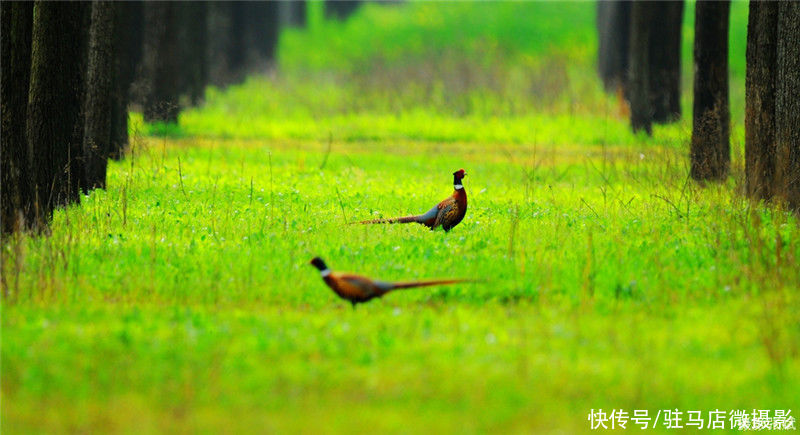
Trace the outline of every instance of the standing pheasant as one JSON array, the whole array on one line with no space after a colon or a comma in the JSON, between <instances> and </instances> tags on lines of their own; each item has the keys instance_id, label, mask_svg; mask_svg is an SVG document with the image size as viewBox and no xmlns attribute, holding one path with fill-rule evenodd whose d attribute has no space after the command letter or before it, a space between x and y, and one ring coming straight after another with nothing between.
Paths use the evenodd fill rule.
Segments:
<instances>
[{"instance_id":1,"label":"standing pheasant","mask_svg":"<svg viewBox=\"0 0 800 435\"><path fill-rule=\"evenodd\" d=\"M403 217L378 219L362 221L357 223L364 224L393 223L410 223L414 222L422 224L433 230L440 226L447 232L461 222L466 213L467 207L467 195L463 185L463 178L467 175L463 168L453 173L454 179L454 191L452 195L436 205L427 212L423 214Z\"/></svg>"},{"instance_id":2,"label":"standing pheasant","mask_svg":"<svg viewBox=\"0 0 800 435\"><path fill-rule=\"evenodd\" d=\"M439 285L453 284L470 281L459 279L436 280L409 282L402 282L394 283L370 279L363 276L333 272L329 269L321 258L315 257L309 262L318 269L323 280L340 298L350 301L354 308L357 303L363 303L375 298L380 297L393 290Z\"/></svg>"}]
</instances>

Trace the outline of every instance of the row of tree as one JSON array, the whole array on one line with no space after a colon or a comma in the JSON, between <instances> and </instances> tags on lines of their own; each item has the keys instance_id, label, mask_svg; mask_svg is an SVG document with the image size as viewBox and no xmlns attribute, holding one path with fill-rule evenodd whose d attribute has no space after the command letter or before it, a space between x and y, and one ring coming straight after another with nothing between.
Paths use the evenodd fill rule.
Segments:
<instances>
[{"instance_id":1,"label":"row of tree","mask_svg":"<svg viewBox=\"0 0 800 435\"><path fill-rule=\"evenodd\" d=\"M746 183L748 193L758 199L783 201L795 210L800 210L800 2L751 2L747 35L747 62L745 130ZM598 73L608 91L615 91L629 103L631 128L635 131L643 130L651 134L651 123L668 123L680 119L680 48L684 3L680 1L615 1L598 1L597 21L598 33ZM727 177L730 164L730 122L728 68L728 41L730 2L698 0L695 4L693 123L690 151L692 177L697 180L721 180Z\"/></svg>"},{"instance_id":2,"label":"row of tree","mask_svg":"<svg viewBox=\"0 0 800 435\"><path fill-rule=\"evenodd\" d=\"M146 121L175 122L181 107L201 103L206 85L225 85L241 80L248 72L265 69L274 60L280 26L305 26L306 1L130 2L97 1L91 2L4 2L0 6L2 49L2 131L0 203L3 235L21 229L41 230L46 227L55 208L80 201L80 192L105 187L107 159L121 157L128 145L128 109L130 104L139 104ZM355 11L359 1L327 2L327 16L344 19Z\"/></svg>"}]
</instances>

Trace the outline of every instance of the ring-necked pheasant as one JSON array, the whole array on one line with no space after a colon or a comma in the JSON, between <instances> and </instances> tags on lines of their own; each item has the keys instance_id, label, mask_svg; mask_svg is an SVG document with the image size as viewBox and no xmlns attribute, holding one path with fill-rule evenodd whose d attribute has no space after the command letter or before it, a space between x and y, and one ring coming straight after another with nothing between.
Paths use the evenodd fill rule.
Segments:
<instances>
[{"instance_id":1,"label":"ring-necked pheasant","mask_svg":"<svg viewBox=\"0 0 800 435\"><path fill-rule=\"evenodd\" d=\"M323 280L337 295L343 299L350 301L354 308L357 303L363 303L375 298L380 297L393 290L439 285L445 285L466 282L471 280L457 279L435 280L408 282L399 282L395 283L369 279L369 278L357 275L334 272L330 270L321 258L315 257L309 262L318 269Z\"/></svg>"},{"instance_id":2,"label":"ring-necked pheasant","mask_svg":"<svg viewBox=\"0 0 800 435\"><path fill-rule=\"evenodd\" d=\"M441 225L443 229L447 232L461 222L465 215L467 208L467 196L463 184L463 178L467 175L463 168L453 173L454 179L454 191L452 195L436 205L424 214L393 218L385 218L362 221L357 223L364 224L393 223L410 223L414 222L422 224L433 230Z\"/></svg>"}]
</instances>

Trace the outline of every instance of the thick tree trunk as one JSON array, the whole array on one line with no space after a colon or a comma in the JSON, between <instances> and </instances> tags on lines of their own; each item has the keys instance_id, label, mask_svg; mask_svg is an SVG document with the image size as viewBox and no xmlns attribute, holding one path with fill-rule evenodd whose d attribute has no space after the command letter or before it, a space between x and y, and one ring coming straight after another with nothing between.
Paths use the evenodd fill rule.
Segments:
<instances>
[{"instance_id":1,"label":"thick tree trunk","mask_svg":"<svg viewBox=\"0 0 800 435\"><path fill-rule=\"evenodd\" d=\"M792 1L790 2L780 2L777 32L777 78L775 93L775 133L776 155L775 180L775 195L785 200L790 209L800 212L800 3Z\"/></svg>"},{"instance_id":2,"label":"thick tree trunk","mask_svg":"<svg viewBox=\"0 0 800 435\"><path fill-rule=\"evenodd\" d=\"M111 146L112 106L116 71L114 39L115 10L118 4L107 1L93 1L92 6L86 84L84 141L83 139L86 181L86 189L105 188L107 160Z\"/></svg>"},{"instance_id":3,"label":"thick tree trunk","mask_svg":"<svg viewBox=\"0 0 800 435\"><path fill-rule=\"evenodd\" d=\"M653 9L648 3L641 1L634 1L631 5L631 20L629 42L628 77L628 94L631 112L631 125L634 132L645 130L649 136L652 131L653 112L650 95L650 79L651 73L650 46L651 30L653 19Z\"/></svg>"},{"instance_id":4,"label":"thick tree trunk","mask_svg":"<svg viewBox=\"0 0 800 435\"><path fill-rule=\"evenodd\" d=\"M606 91L610 92L617 91L625 82L628 65L628 53L630 29L630 18L631 2L618 0L601 1L597 2L598 57L598 72Z\"/></svg>"},{"instance_id":5,"label":"thick tree trunk","mask_svg":"<svg viewBox=\"0 0 800 435\"><path fill-rule=\"evenodd\" d=\"M775 168L775 79L777 75L777 46L778 2L769 2L751 1L749 5L749 18L747 34L747 53L745 127L745 160L746 184L748 194L757 199L769 200L772 196Z\"/></svg>"},{"instance_id":6,"label":"thick tree trunk","mask_svg":"<svg viewBox=\"0 0 800 435\"><path fill-rule=\"evenodd\" d=\"M79 201L79 188L84 179L82 152L83 128L83 94L85 74L85 59L88 31L89 3L74 3L37 1L34 6L30 85L28 104L27 137L32 160L33 176L38 207L38 220L43 223L50 218L55 207Z\"/></svg>"},{"instance_id":7,"label":"thick tree trunk","mask_svg":"<svg viewBox=\"0 0 800 435\"><path fill-rule=\"evenodd\" d=\"M178 17L177 10L180 4L171 2L154 1L145 3L144 63L145 67L145 96L144 119L148 122L158 121L169 122L176 122L179 111L179 83L180 59L178 35Z\"/></svg>"},{"instance_id":8,"label":"thick tree trunk","mask_svg":"<svg viewBox=\"0 0 800 435\"><path fill-rule=\"evenodd\" d=\"M684 1L664 1L652 2L647 5L655 10L651 16L655 21L651 24L650 51L650 78L649 82L653 115L653 121L657 123L667 123L679 119L681 115L680 99L681 55L681 42Z\"/></svg>"},{"instance_id":9,"label":"thick tree trunk","mask_svg":"<svg viewBox=\"0 0 800 435\"><path fill-rule=\"evenodd\" d=\"M2 234L24 229L34 222L34 201L29 162L29 155L25 129L31 60L31 38L33 15L33 4L25 2L1 2L0 7L0 18L2 22L0 31L2 54L0 73L2 85L2 131L0 138L2 145L0 152L0 173L2 180L0 186Z\"/></svg>"},{"instance_id":10,"label":"thick tree trunk","mask_svg":"<svg viewBox=\"0 0 800 435\"><path fill-rule=\"evenodd\" d=\"M114 42L117 52L115 59L115 65L116 71L114 83L114 95L111 112L112 122L111 127L109 157L115 159L120 159L129 143L128 130L128 106L131 100L131 87L142 62L144 11L143 1L127 1L117 3L114 30Z\"/></svg>"},{"instance_id":11,"label":"thick tree trunk","mask_svg":"<svg viewBox=\"0 0 800 435\"><path fill-rule=\"evenodd\" d=\"M729 133L730 129L730 118L728 94L728 36L730 1L709 1L699 0L696 5L694 56L695 66L693 118L693 127L691 143L691 176L697 180L723 179L728 173L730 158Z\"/></svg>"}]
</instances>

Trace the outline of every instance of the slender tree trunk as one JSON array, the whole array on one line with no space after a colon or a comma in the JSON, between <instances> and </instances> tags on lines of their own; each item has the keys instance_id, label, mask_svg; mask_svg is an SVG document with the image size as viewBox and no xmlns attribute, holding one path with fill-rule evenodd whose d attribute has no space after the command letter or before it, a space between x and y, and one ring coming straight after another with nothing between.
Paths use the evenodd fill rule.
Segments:
<instances>
[{"instance_id":1,"label":"slender tree trunk","mask_svg":"<svg viewBox=\"0 0 800 435\"><path fill-rule=\"evenodd\" d=\"M247 61L247 15L246 2L240 1L232 1L227 4L229 8L230 26L229 44L227 48L227 60L228 72L234 81L239 81L244 77Z\"/></svg>"},{"instance_id":2,"label":"slender tree trunk","mask_svg":"<svg viewBox=\"0 0 800 435\"><path fill-rule=\"evenodd\" d=\"M631 125L634 132L645 130L649 136L652 131L653 112L650 99L650 78L651 74L650 45L653 9L648 3L641 1L634 1L631 5L631 20L629 42L628 81L628 91L631 113Z\"/></svg>"},{"instance_id":3,"label":"slender tree trunk","mask_svg":"<svg viewBox=\"0 0 800 435\"><path fill-rule=\"evenodd\" d=\"M33 4L25 2L1 2L0 9L2 58L0 72L2 87L2 126L0 158L0 173L2 180L0 186L2 234L24 229L33 222L34 199L30 172L28 147L25 129L31 58L31 38L33 15Z\"/></svg>"},{"instance_id":4,"label":"slender tree trunk","mask_svg":"<svg viewBox=\"0 0 800 435\"><path fill-rule=\"evenodd\" d=\"M775 195L785 200L790 209L800 213L800 3L793 1L779 3L779 13L777 31L777 78L775 94L775 142L776 146Z\"/></svg>"},{"instance_id":5,"label":"slender tree trunk","mask_svg":"<svg viewBox=\"0 0 800 435\"><path fill-rule=\"evenodd\" d=\"M363 1L360 0L325 0L325 16L328 18L333 18L344 21L355 12Z\"/></svg>"},{"instance_id":6,"label":"slender tree trunk","mask_svg":"<svg viewBox=\"0 0 800 435\"><path fill-rule=\"evenodd\" d=\"M757 199L769 200L772 196L775 168L775 79L777 75L777 48L778 2L751 1L749 5L749 18L747 34L746 102L745 113L745 158L746 184L748 194Z\"/></svg>"},{"instance_id":7,"label":"slender tree trunk","mask_svg":"<svg viewBox=\"0 0 800 435\"><path fill-rule=\"evenodd\" d=\"M248 63L250 68L261 69L265 64L269 65L273 62L279 34L279 3L270 1L247 2L246 8L248 36L246 44L252 48L250 59Z\"/></svg>"},{"instance_id":8,"label":"slender tree trunk","mask_svg":"<svg viewBox=\"0 0 800 435\"><path fill-rule=\"evenodd\" d=\"M306 0L282 0L278 2L279 4L279 14L280 18L279 21L281 26L299 27L302 28L306 26Z\"/></svg>"},{"instance_id":9,"label":"slender tree trunk","mask_svg":"<svg viewBox=\"0 0 800 435\"><path fill-rule=\"evenodd\" d=\"M630 18L631 2L618 0L601 1L597 2L598 57L598 71L606 92L617 91L625 82L628 65L628 53L630 29Z\"/></svg>"},{"instance_id":10,"label":"slender tree trunk","mask_svg":"<svg viewBox=\"0 0 800 435\"><path fill-rule=\"evenodd\" d=\"M647 5L655 10L652 16L655 20L651 25L650 50L650 78L649 82L653 115L653 121L657 123L667 123L679 119L681 115L680 99L681 55L681 44L684 1L662 1L652 2Z\"/></svg>"},{"instance_id":11,"label":"slender tree trunk","mask_svg":"<svg viewBox=\"0 0 800 435\"><path fill-rule=\"evenodd\" d=\"M118 159L122 157L126 148L129 144L128 129L128 106L131 100L131 88L142 60L144 11L143 1L127 1L117 3L113 38L117 53L115 57L115 66L114 95L111 112L112 121L110 134L111 138L109 153L109 158Z\"/></svg>"},{"instance_id":12,"label":"slender tree trunk","mask_svg":"<svg viewBox=\"0 0 800 435\"><path fill-rule=\"evenodd\" d=\"M116 71L114 59L115 47L113 43L116 3L107 1L96 1L92 2L91 23L89 38L88 65L86 82L87 86L85 105L86 112L83 144L84 150L86 182L86 189L105 188L107 160L110 149L112 119L111 115Z\"/></svg>"},{"instance_id":13,"label":"slender tree trunk","mask_svg":"<svg viewBox=\"0 0 800 435\"><path fill-rule=\"evenodd\" d=\"M184 34L183 63L183 71L181 75L186 79L185 89L193 105L199 104L203 100L205 86L208 82L207 36L208 30L208 5L204 2L187 2L181 4Z\"/></svg>"},{"instance_id":14,"label":"slender tree trunk","mask_svg":"<svg viewBox=\"0 0 800 435\"><path fill-rule=\"evenodd\" d=\"M730 160L729 134L730 128L730 117L728 95L728 29L730 1L711 1L699 0L696 5L694 57L695 63L693 121L693 127L691 143L691 176L697 180L722 179L727 176Z\"/></svg>"},{"instance_id":15,"label":"slender tree trunk","mask_svg":"<svg viewBox=\"0 0 800 435\"><path fill-rule=\"evenodd\" d=\"M85 60L88 30L89 3L74 3L37 1L34 6L30 85L28 102L27 135L32 161L34 186L38 207L37 219L42 223L48 221L55 207L79 201L79 188L83 180L82 140L83 136L83 94L85 74Z\"/></svg>"},{"instance_id":16,"label":"slender tree trunk","mask_svg":"<svg viewBox=\"0 0 800 435\"><path fill-rule=\"evenodd\" d=\"M218 86L226 85L230 80L229 55L229 47L232 39L231 30L231 8L229 2L213 1L207 4L208 12L208 50L207 54L208 64L207 68L209 79L209 83Z\"/></svg>"},{"instance_id":17,"label":"slender tree trunk","mask_svg":"<svg viewBox=\"0 0 800 435\"><path fill-rule=\"evenodd\" d=\"M144 51L143 55L145 64L145 96L144 119L148 122L156 121L171 122L176 122L179 111L179 65L180 59L178 35L178 18L177 10L180 4L166 1L155 1L145 3L145 22Z\"/></svg>"}]
</instances>

